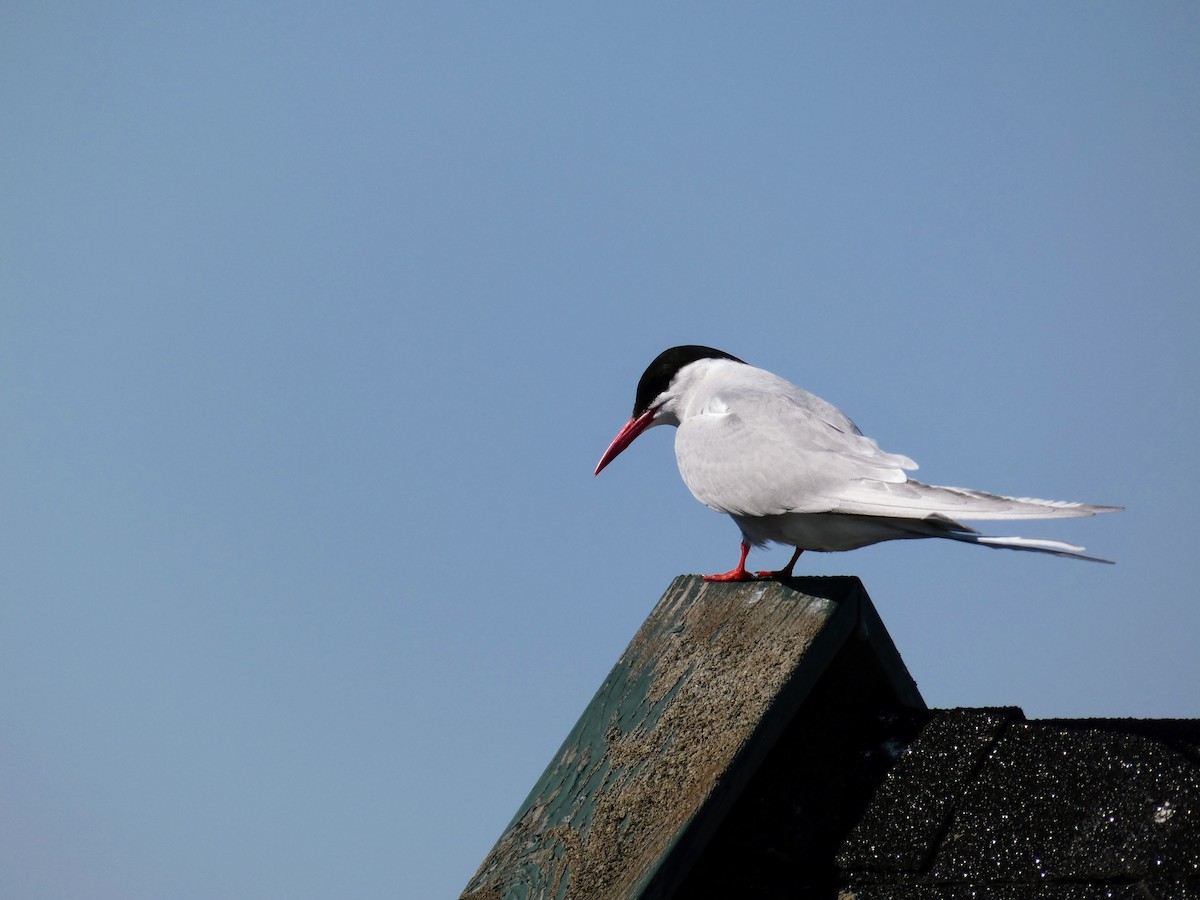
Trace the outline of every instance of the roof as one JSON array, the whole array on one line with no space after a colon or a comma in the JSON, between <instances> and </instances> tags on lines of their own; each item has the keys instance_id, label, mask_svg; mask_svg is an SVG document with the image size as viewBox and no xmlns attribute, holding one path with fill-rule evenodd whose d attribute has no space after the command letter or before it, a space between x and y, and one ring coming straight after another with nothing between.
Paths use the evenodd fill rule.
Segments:
<instances>
[{"instance_id":1,"label":"roof","mask_svg":"<svg viewBox=\"0 0 1200 900\"><path fill-rule=\"evenodd\" d=\"M983 896L1001 898L1200 897L1200 721L1026 720L1018 708L927 710L861 583L855 578L798 578L786 583L710 584L693 575L676 578L615 666L462 895L469 898L689 898L715 896L913 900Z\"/></svg>"}]
</instances>

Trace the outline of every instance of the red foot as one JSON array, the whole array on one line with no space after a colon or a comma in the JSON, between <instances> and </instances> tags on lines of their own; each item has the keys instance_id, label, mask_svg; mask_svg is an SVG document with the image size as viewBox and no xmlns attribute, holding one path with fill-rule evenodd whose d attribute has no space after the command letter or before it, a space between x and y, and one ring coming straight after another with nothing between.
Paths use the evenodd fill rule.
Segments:
<instances>
[{"instance_id":1,"label":"red foot","mask_svg":"<svg viewBox=\"0 0 1200 900\"><path fill-rule=\"evenodd\" d=\"M753 580L754 576L746 570L745 564L750 548L748 543L742 541L740 549L741 555L737 566L728 572L720 574L703 576L703 580L715 582L739 582Z\"/></svg>"},{"instance_id":2,"label":"red foot","mask_svg":"<svg viewBox=\"0 0 1200 900\"><path fill-rule=\"evenodd\" d=\"M795 552L786 566L782 569L775 571L759 571L756 576L761 579L782 580L793 577L793 568L803 550L797 547Z\"/></svg>"},{"instance_id":3,"label":"red foot","mask_svg":"<svg viewBox=\"0 0 1200 900\"><path fill-rule=\"evenodd\" d=\"M738 582L754 580L755 576L743 567L740 567L725 573L703 576L703 580L713 582Z\"/></svg>"}]
</instances>

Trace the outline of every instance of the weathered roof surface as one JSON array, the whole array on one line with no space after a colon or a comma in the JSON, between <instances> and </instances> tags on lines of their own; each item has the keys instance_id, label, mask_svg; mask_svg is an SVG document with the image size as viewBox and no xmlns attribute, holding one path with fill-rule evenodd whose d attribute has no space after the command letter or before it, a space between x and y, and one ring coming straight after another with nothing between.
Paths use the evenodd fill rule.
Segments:
<instances>
[{"instance_id":1,"label":"weathered roof surface","mask_svg":"<svg viewBox=\"0 0 1200 900\"><path fill-rule=\"evenodd\" d=\"M685 876L728 810L843 648L854 644L860 664L847 671L852 679L871 679L873 693L895 706L923 708L923 702L859 581L854 578L803 578L788 583L713 584L694 576L677 577L643 625L464 892L467 898L577 898L668 897Z\"/></svg>"}]
</instances>

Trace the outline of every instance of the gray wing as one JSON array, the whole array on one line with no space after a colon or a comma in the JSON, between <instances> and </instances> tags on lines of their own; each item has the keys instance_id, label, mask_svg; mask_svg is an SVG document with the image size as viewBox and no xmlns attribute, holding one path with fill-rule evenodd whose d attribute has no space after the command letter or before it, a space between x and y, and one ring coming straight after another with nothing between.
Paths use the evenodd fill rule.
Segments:
<instances>
[{"instance_id":1,"label":"gray wing","mask_svg":"<svg viewBox=\"0 0 1200 900\"><path fill-rule=\"evenodd\" d=\"M906 518L944 517L983 520L1051 518L1091 515L1116 509L1079 503L1009 497L961 488L932 486L908 478L904 471L918 468L909 457L884 452L835 407L792 384L758 369L751 379L721 392L705 409L681 422L676 437L676 454L681 476L697 499L719 512L749 516L826 512Z\"/></svg>"},{"instance_id":2,"label":"gray wing","mask_svg":"<svg viewBox=\"0 0 1200 900\"><path fill-rule=\"evenodd\" d=\"M903 470L917 467L908 457L886 453L872 440L863 436L847 417L830 404L785 381L758 369L747 383L724 390L701 411L680 423L676 437L676 458L684 481L700 501L721 512L762 517L787 512L826 512L836 509L848 486L863 479L880 484L902 484L908 480Z\"/></svg>"}]
</instances>

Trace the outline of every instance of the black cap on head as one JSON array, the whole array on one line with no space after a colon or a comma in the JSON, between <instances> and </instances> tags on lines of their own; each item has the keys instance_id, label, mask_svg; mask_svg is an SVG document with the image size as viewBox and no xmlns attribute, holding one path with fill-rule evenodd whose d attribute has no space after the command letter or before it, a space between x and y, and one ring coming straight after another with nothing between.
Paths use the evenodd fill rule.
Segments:
<instances>
[{"instance_id":1,"label":"black cap on head","mask_svg":"<svg viewBox=\"0 0 1200 900\"><path fill-rule=\"evenodd\" d=\"M685 366L700 359L726 359L741 363L745 362L723 351L700 345L684 345L671 348L662 352L647 368L639 381L635 398L633 416L636 417L647 411L654 399L666 389L678 371Z\"/></svg>"}]
</instances>

